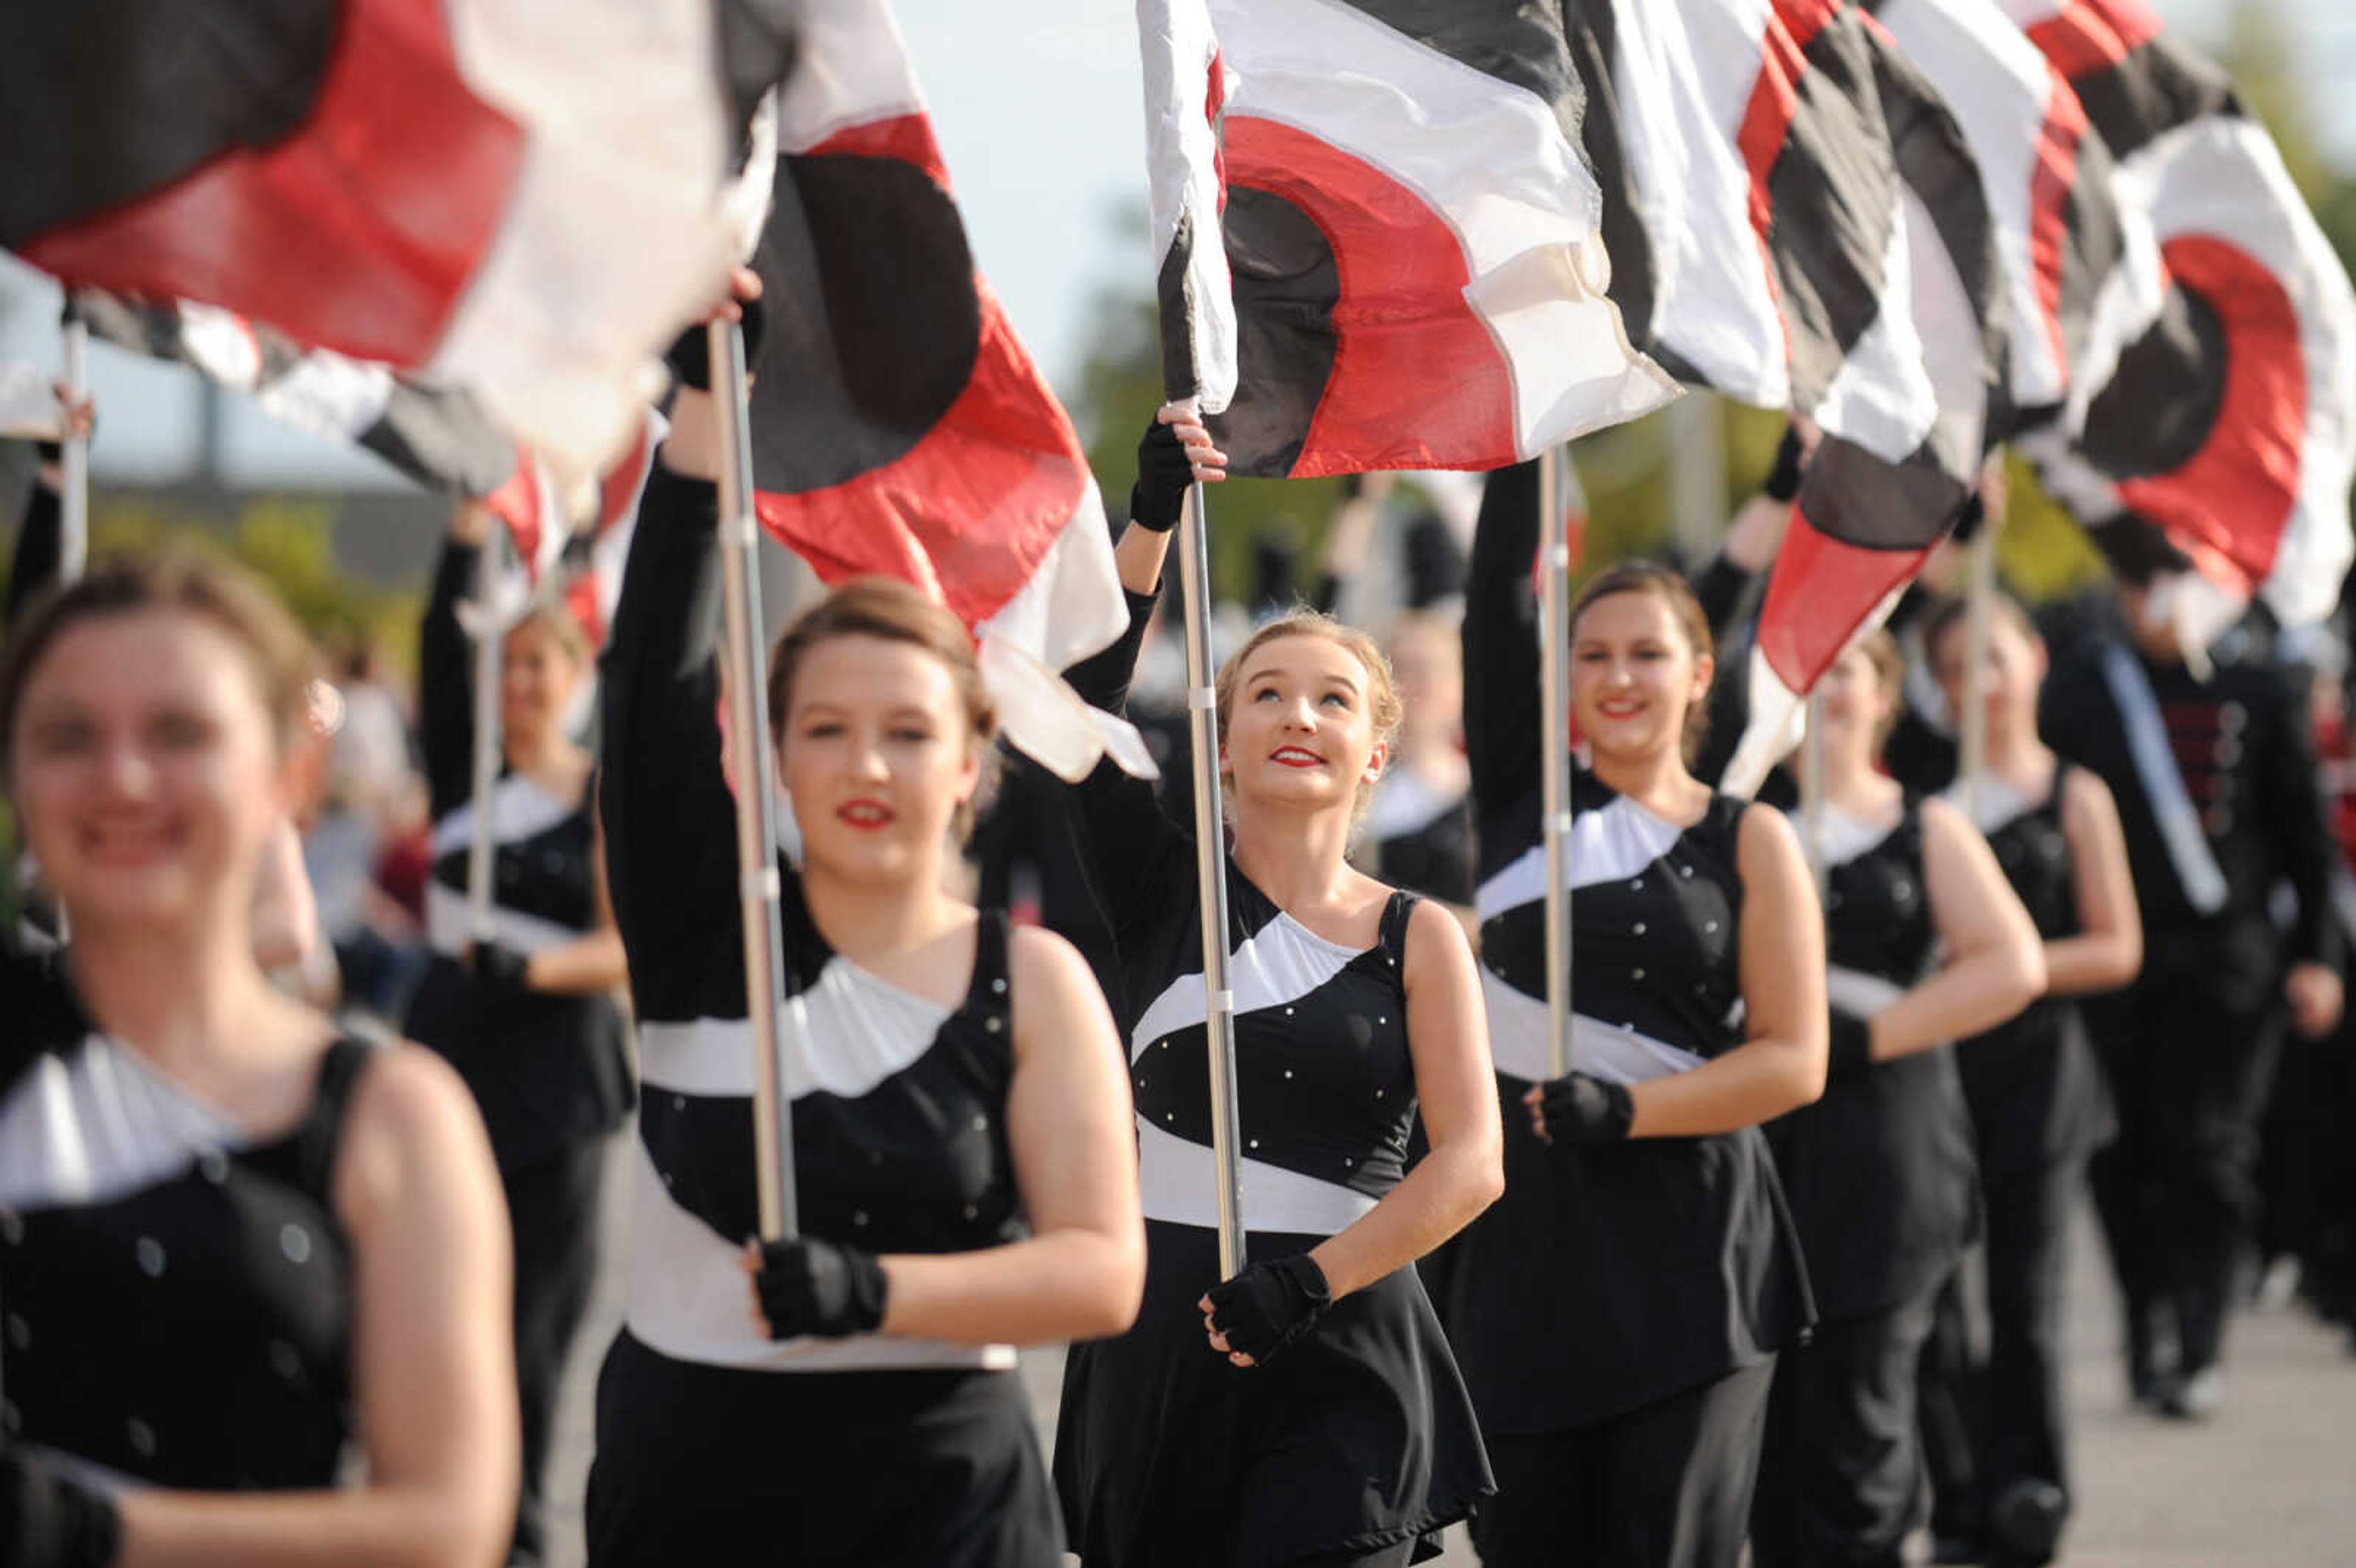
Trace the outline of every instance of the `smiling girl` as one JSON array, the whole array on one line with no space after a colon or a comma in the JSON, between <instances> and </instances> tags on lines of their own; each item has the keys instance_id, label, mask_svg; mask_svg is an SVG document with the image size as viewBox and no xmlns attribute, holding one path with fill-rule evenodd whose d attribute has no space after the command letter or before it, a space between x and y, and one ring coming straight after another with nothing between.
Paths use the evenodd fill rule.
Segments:
<instances>
[{"instance_id":1,"label":"smiling girl","mask_svg":"<svg viewBox=\"0 0 2356 1568\"><path fill-rule=\"evenodd\" d=\"M1399 718L1387 667L1368 638L1322 615L1297 612L1262 626L1218 674L1219 759L1233 824L1226 874L1248 1268L1220 1281L1210 1136L1196 846L1162 816L1149 786L1103 766L1074 795L1085 857L1116 934L1126 985L1115 1006L1128 1037L1149 1251L1145 1302L1136 1328L1117 1341L1076 1348L1068 1366L1056 1450L1057 1479L1082 1562L1105 1565L1405 1564L1489 1488L1487 1469L1461 1382L1412 1264L1494 1200L1498 1188L1498 1126L1472 963L1462 930L1442 906L1416 900L1353 869L1344 857ZM1133 518L1116 552L1132 613L1129 635L1071 677L1099 707L1120 707L1188 478L1216 478L1223 461L1202 427L1171 408L1145 439ZM1419 1102L1432 1152L1405 1171L1408 1127Z\"/></svg>"},{"instance_id":2,"label":"smiling girl","mask_svg":"<svg viewBox=\"0 0 2356 1568\"><path fill-rule=\"evenodd\" d=\"M800 1239L755 1246L754 1037L746 1018L738 865L713 654L718 437L712 398L690 385L673 403L671 433L648 485L604 668L606 706L601 801L613 894L639 1020L642 1089L629 1308L600 1379L587 1520L592 1564L776 1562L864 1568L1055 1568L1061 1537L1013 1358L1014 1345L1119 1332L1134 1316L1142 1262L1126 1094L1102 995L1068 944L952 898L943 880L969 822L993 729L969 637L953 616L906 585L873 578L844 584L803 616L776 645L766 684L780 783L789 791L801 859L779 867L790 1006L783 1032Z\"/></svg>"},{"instance_id":3,"label":"smiling girl","mask_svg":"<svg viewBox=\"0 0 2356 1568\"><path fill-rule=\"evenodd\" d=\"M19 823L73 932L62 970L12 961L0 971L0 1557L16 1568L268 1567L327 1561L486 1568L506 1551L516 1484L515 1387L507 1339L507 1240L496 1179L480 1122L455 1074L414 1046L369 1047L270 987L253 954L251 914L263 844L282 829L302 788L308 646L282 607L234 569L185 554L110 561L25 615L0 671L0 762ZM338 1488L355 1448L365 1481Z\"/></svg>"},{"instance_id":4,"label":"smiling girl","mask_svg":"<svg viewBox=\"0 0 2356 1568\"><path fill-rule=\"evenodd\" d=\"M1590 760L1574 771L1569 853L1574 1071L1549 1080L1537 639L1530 574L1539 533L1535 464L1491 475L1473 547L1465 624L1466 729L1481 852L1482 977L1506 1118L1506 1196L1467 1232L1457 1260L1448 1317L1496 1466L1499 1492L1474 1521L1475 1540L1491 1568L1576 1563L1592 1568L1734 1568L1742 1547L1772 1370L1811 1318L1804 1269L1760 1125L1813 1099L1822 1087L1826 1048L1821 922L1795 837L1778 812L1712 792L1687 766L1714 666L1708 627L1682 577L1648 562L1620 566L1588 583L1569 615L1570 701Z\"/></svg>"}]
</instances>

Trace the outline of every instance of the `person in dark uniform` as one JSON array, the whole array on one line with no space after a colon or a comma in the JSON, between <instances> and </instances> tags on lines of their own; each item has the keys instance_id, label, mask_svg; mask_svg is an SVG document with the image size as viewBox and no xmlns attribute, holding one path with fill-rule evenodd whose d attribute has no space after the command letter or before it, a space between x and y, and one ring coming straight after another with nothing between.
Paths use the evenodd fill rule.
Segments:
<instances>
[{"instance_id":1,"label":"person in dark uniform","mask_svg":"<svg viewBox=\"0 0 2356 1568\"><path fill-rule=\"evenodd\" d=\"M1222 1282L1209 1117L1197 845L1160 813L1149 786L1104 765L1072 794L1073 820L1119 944L1148 1246L1146 1297L1136 1327L1119 1339L1075 1348L1067 1366L1055 1457L1075 1549L1091 1568L1395 1567L1438 1553L1438 1535L1491 1488L1474 1414L1413 1263L1493 1200L1500 1184L1498 1124L1473 963L1461 926L1442 910L1352 869L1344 852L1398 721L1397 699L1371 639L1320 614L1300 611L1262 626L1222 667L1216 704L1234 838L1226 875L1247 1268ZM1222 462L1203 429L1169 409L1148 441L1181 453L1169 485L1151 482L1116 553L1132 616L1128 636L1070 674L1084 697L1118 711L1193 464L1212 478ZM1420 1104L1431 1151L1407 1171L1408 1130Z\"/></svg>"},{"instance_id":2,"label":"person in dark uniform","mask_svg":"<svg viewBox=\"0 0 2356 1568\"><path fill-rule=\"evenodd\" d=\"M2102 777L2118 802L2144 930L2146 960L2136 982L2121 995L2089 1002L2085 1012L2116 1104L2118 1137L2091 1163L2093 1187L2124 1299L2128 1380L2134 1399L2183 1418L2212 1414L2222 1397L2222 1355L2235 1267L2254 1223L2258 1125L2286 1024L2315 1039L2335 1027L2342 1007L2339 942L2328 892L2334 848L2319 791L2316 757L2303 705L2278 670L2258 663L2220 663L2203 677L2191 666L2207 659L2178 629L2190 563L2154 530L2125 518L2101 530L2119 546L2114 560L2127 638L2092 637L2058 660L2042 695L2040 728L2062 757ZM2270 894L2285 882L2297 893L2297 923L2280 940L2267 919Z\"/></svg>"},{"instance_id":3,"label":"person in dark uniform","mask_svg":"<svg viewBox=\"0 0 2356 1568\"><path fill-rule=\"evenodd\" d=\"M591 757L565 733L566 716L590 671L586 638L561 603L542 602L503 635L498 781L488 803L475 802L472 645L459 621L459 603L475 591L476 563L494 522L487 509L468 502L455 509L420 633L420 729L434 831L425 930L434 955L407 1008L405 1032L451 1061L477 1095L498 1160L515 1243L514 1330L523 1439L522 1491L511 1563L537 1564L548 1552L545 1473L562 1378L596 1277L605 1149L633 1100L616 992L626 974L606 898L591 805ZM478 808L490 811L494 841L492 936L472 930L467 898L469 851Z\"/></svg>"},{"instance_id":4,"label":"person in dark uniform","mask_svg":"<svg viewBox=\"0 0 2356 1568\"><path fill-rule=\"evenodd\" d=\"M1575 772L1571 843L1572 1072L1550 1079L1546 997L1538 646L1530 572L1539 534L1534 464L1491 475L1473 546L1464 630L1467 739L1480 846L1483 984L1506 1122L1506 1193L1459 1244L1446 1317L1490 1445L1500 1490L1474 1520L1474 1543L1494 1568L1573 1563L1605 1568L1733 1568L1742 1550L1772 1370L1813 1318L1804 1270L1759 1125L1814 1098L1822 1088L1826 1048L1821 921L1796 841L1780 814L1714 793L1686 770L1712 670L1710 637L1690 589L1669 569L1641 563L1607 571L1581 592L1569 628L1572 708L1592 761Z\"/></svg>"},{"instance_id":5,"label":"person in dark uniform","mask_svg":"<svg viewBox=\"0 0 2356 1568\"><path fill-rule=\"evenodd\" d=\"M1888 633L1872 631L1842 655L1819 680L1825 764L1823 798L1805 802L1795 816L1824 878L1832 1061L1824 1098L1770 1125L1767 1133L1806 1255L1820 1317L1812 1342L1777 1365L1751 1534L1756 1568L1896 1567L1924 1484L1915 1403L1918 1362L1937 1295L1978 1232L1978 1189L1969 1115L1950 1043L2010 1019L2041 992L2044 976L2035 929L1979 834L1944 801L1914 797L1877 768L1877 751L1901 702L1902 663Z\"/></svg>"},{"instance_id":6,"label":"person in dark uniform","mask_svg":"<svg viewBox=\"0 0 2356 1568\"><path fill-rule=\"evenodd\" d=\"M2113 1136L2112 1110L2075 999L2126 986L2141 967L2142 933L2116 805L2097 775L2062 763L2037 735L2038 693L2049 664L2045 646L2017 601L2000 596L1993 606L1981 688L1987 735L1984 769L1947 796L1978 826L2041 937L2047 992L2009 1022L1957 1047L1957 1061L1973 1124L1986 1217L1987 1360L1965 1366L1952 1399L1967 1448L1953 1479L1933 1478L1971 1495L1941 1500L1933 1514L1961 1522L1954 1555L2002 1568L2036 1568L2052 1558L2069 1511L2063 1344L2070 1224L2090 1154ZM1967 605L1951 599L1927 616L1922 644L1951 714L1967 703ZM1968 1326L1956 1322L1963 1344L1945 1349L1968 1356Z\"/></svg>"},{"instance_id":7,"label":"person in dark uniform","mask_svg":"<svg viewBox=\"0 0 2356 1568\"><path fill-rule=\"evenodd\" d=\"M943 876L980 784L993 722L969 638L953 616L905 584L869 578L843 585L794 624L776 648L767 682L780 784L790 795L801 860L779 865L788 1001L782 1011L799 1239L758 1244L752 1108L755 1065L747 1013L736 837L719 712L716 472L723 454L712 398L691 382L673 402L671 431L647 488L605 660L600 806L638 1021L642 1079L628 1312L602 1370L587 1507L588 1562L601 1568L773 1561L834 1568L1055 1568L1063 1549L1055 1504L1013 1361L1014 1345L1118 1333L1134 1317L1143 1264L1128 1103L1105 1002L1068 944L948 896Z\"/></svg>"},{"instance_id":8,"label":"person in dark uniform","mask_svg":"<svg viewBox=\"0 0 2356 1568\"><path fill-rule=\"evenodd\" d=\"M507 1245L492 1159L478 1117L455 1074L424 1051L339 1038L331 1019L272 989L254 954L255 885L264 849L305 787L308 644L267 591L235 569L197 557L169 554L107 562L25 613L0 669L0 767L21 827L69 920L69 950L0 961L0 1563L27 1568L382 1560L488 1566L506 1550L515 1495L515 1399L507 1335Z\"/></svg>"},{"instance_id":9,"label":"person in dark uniform","mask_svg":"<svg viewBox=\"0 0 2356 1568\"><path fill-rule=\"evenodd\" d=\"M1404 713L1393 756L1374 795L1354 859L1376 877L1462 911L1470 911L1474 885L1474 852L1468 767L1462 750L1463 679L1460 637L1453 624L1429 610L1404 613L1391 629L1386 644Z\"/></svg>"}]
</instances>

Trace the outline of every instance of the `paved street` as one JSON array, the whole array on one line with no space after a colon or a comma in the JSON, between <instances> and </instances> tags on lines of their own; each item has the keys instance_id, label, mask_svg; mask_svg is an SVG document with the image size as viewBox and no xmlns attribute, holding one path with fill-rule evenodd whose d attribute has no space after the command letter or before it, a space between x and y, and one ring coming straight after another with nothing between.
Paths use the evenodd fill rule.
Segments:
<instances>
[{"instance_id":1,"label":"paved street","mask_svg":"<svg viewBox=\"0 0 2356 1568\"><path fill-rule=\"evenodd\" d=\"M2356 1355L2298 1308L2248 1314L2236 1322L2228 1407L2216 1423L2198 1427L2164 1423L2126 1410L2118 1364L2113 1300L2088 1217L2081 1226L2073 1298L2073 1395L2081 1502L2065 1562L2072 1568L2356 1568ZM620 1317L626 1264L626 1188L632 1147L618 1139L611 1169L607 1259L598 1296L566 1390L553 1490L570 1517L559 1532L555 1568L578 1568L582 1553L576 1518L591 1449L591 1414L595 1368ZM1058 1355L1027 1357L1026 1371L1046 1433L1052 1431ZM1471 1568L1477 1560L1460 1541L1442 1561L1446 1568Z\"/></svg>"}]
</instances>

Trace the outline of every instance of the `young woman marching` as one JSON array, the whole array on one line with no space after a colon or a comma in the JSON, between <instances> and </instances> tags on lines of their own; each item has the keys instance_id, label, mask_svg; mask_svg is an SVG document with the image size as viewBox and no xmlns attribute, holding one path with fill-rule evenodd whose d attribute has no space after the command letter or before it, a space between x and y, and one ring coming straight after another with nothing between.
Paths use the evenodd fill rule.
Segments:
<instances>
[{"instance_id":1,"label":"young woman marching","mask_svg":"<svg viewBox=\"0 0 2356 1568\"><path fill-rule=\"evenodd\" d=\"M1305 611L1263 625L1221 669L1217 709L1234 840L1224 860L1230 912L1247 1270L1221 1283L1209 1123L1196 845L1161 814L1150 787L1103 766L1074 796L1084 851L1119 944L1150 1264L1139 1325L1119 1340L1076 1348L1068 1365L1056 1450L1057 1484L1082 1562L1105 1568L1403 1564L1437 1552L1436 1534L1490 1488L1472 1413L1412 1263L1493 1200L1500 1184L1497 1124L1472 960L1451 915L1350 869L1344 852L1399 715L1383 660L1364 635ZM1119 709L1191 470L1215 479L1223 462L1200 427L1168 409L1141 445L1140 491L1117 555L1132 613L1130 635L1071 677L1099 706ZM1403 1178L1408 1127L1419 1100L1431 1152Z\"/></svg>"},{"instance_id":2,"label":"young woman marching","mask_svg":"<svg viewBox=\"0 0 2356 1568\"><path fill-rule=\"evenodd\" d=\"M954 838L964 834L992 730L969 639L953 617L904 584L871 579L844 585L798 621L777 645L766 679L779 769L802 847L799 869L785 866L786 1063L801 1239L756 1246L752 1037L746 1016L734 821L717 714L715 489L721 450L711 397L686 388L646 494L605 658L601 814L639 1023L642 1093L629 1316L603 1368L586 1519L593 1565L772 1562L864 1568L1055 1568L1062 1541L1012 1347L1119 1331L1134 1316L1142 1264L1127 1098L1103 997L1066 943L958 901L942 891Z\"/></svg>"},{"instance_id":3,"label":"young woman marching","mask_svg":"<svg viewBox=\"0 0 2356 1568\"><path fill-rule=\"evenodd\" d=\"M1685 763L1712 671L1709 633L1683 579L1649 562L1616 568L1585 588L1570 617L1572 710L1592 762L1574 773L1570 853L1575 1072L1548 1083L1540 774L1539 654L1529 575L1539 536L1536 465L1491 475L1473 548L1464 632L1468 741L1481 848L1482 974L1507 1119L1507 1193L1462 1243L1448 1317L1491 1447L1500 1490L1475 1520L1474 1540L1491 1568L1732 1568L1740 1553L1772 1366L1811 1317L1804 1275L1759 1124L1815 1098L1823 1083L1826 1045L1820 921L1797 843L1779 813L1712 793Z\"/></svg>"},{"instance_id":4,"label":"young woman marching","mask_svg":"<svg viewBox=\"0 0 2356 1568\"><path fill-rule=\"evenodd\" d=\"M1987 747L1968 807L2042 938L2047 993L2010 1021L1957 1048L1957 1064L1973 1122L1985 1211L1990 1346L1963 1408L1977 1416L1972 1453L1977 1496L1960 1511L1986 1532L1974 1555L2004 1568L2031 1568L2051 1560L2070 1507L2062 1377L2069 1214L2081 1197L2087 1157L2113 1129L2108 1097L2073 997L2126 986L2141 966L2141 927L2118 811L2107 787L2093 773L2062 764L2037 734L2038 695L2047 666L2045 648L2017 602L2000 597L1991 620L1984 677ZM1953 713L1967 700L1965 605L1955 600L1936 610L1925 627L1924 648Z\"/></svg>"},{"instance_id":5,"label":"young woman marching","mask_svg":"<svg viewBox=\"0 0 2356 1568\"><path fill-rule=\"evenodd\" d=\"M546 1553L544 1476L560 1382L595 1279L605 1140L629 1110L631 1090L616 992L627 976L605 895L589 797L592 759L564 731L568 713L590 670L590 650L578 625L561 603L541 603L504 634L500 668L499 779L488 803L494 837L493 940L477 940L467 906L468 848L475 829L472 644L458 624L459 603L476 591L476 564L494 523L487 508L467 503L455 511L420 635L421 740L434 826L425 922L433 955L408 1011L405 1032L449 1060L469 1084L484 1115L506 1193L515 1249L514 1331L523 1440L522 1491L512 1563L539 1563Z\"/></svg>"},{"instance_id":6,"label":"young woman marching","mask_svg":"<svg viewBox=\"0 0 2356 1568\"><path fill-rule=\"evenodd\" d=\"M2040 992L2045 976L2035 930L1977 831L1943 800L1916 800L1876 767L1877 749L1901 700L1902 667L1891 638L1878 631L1844 654L1823 678L1824 795L1807 813L1825 869L1832 1062L1825 1097L1768 1129L1805 1253L1820 1318L1809 1348L1783 1358L1775 1373L1751 1541L1757 1566L1899 1563L1901 1543L1915 1523L1923 1478L1916 1412L1917 1366L1936 1296L1974 1236L1979 1214L1970 1121L1949 1043L2013 1017Z\"/></svg>"},{"instance_id":7,"label":"young woman marching","mask_svg":"<svg viewBox=\"0 0 2356 1568\"><path fill-rule=\"evenodd\" d=\"M199 558L170 555L107 563L28 613L15 629L0 684L0 760L20 825L73 933L63 958L10 960L0 975L0 1561L23 1568L210 1564L251 1568L333 1561L487 1568L506 1552L516 1488L515 1392L507 1339L507 1243L490 1153L463 1085L435 1058L409 1046L370 1048L269 987L252 949L256 872L300 791L308 646L282 608L244 574ZM365 1483L337 1490L352 1448L364 1461Z\"/></svg>"}]
</instances>

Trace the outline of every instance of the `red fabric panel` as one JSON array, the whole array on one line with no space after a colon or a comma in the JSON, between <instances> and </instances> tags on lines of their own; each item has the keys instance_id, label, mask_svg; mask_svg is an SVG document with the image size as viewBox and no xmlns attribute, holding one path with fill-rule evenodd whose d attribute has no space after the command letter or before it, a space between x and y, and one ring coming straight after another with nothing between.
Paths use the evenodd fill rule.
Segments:
<instances>
[{"instance_id":1,"label":"red fabric panel","mask_svg":"<svg viewBox=\"0 0 2356 1568\"><path fill-rule=\"evenodd\" d=\"M651 422L642 420L639 432L628 452L601 476L598 516L594 530L601 535L618 525L631 511L646 480L653 457Z\"/></svg>"},{"instance_id":2,"label":"red fabric panel","mask_svg":"<svg viewBox=\"0 0 2356 1568\"><path fill-rule=\"evenodd\" d=\"M523 129L471 92L455 73L438 0L346 0L344 23L315 111L301 131L270 149L230 151L168 187L31 242L21 254L66 282L161 299L178 297L211 303L274 325L306 343L407 368L430 360L453 311L498 231L528 150Z\"/></svg>"},{"instance_id":3,"label":"red fabric panel","mask_svg":"<svg viewBox=\"0 0 2356 1568\"><path fill-rule=\"evenodd\" d=\"M1793 692L1806 694L1886 596L1919 573L1931 549L1875 550L1847 544L1820 532L1795 506L1778 554L1759 620L1756 644L1775 674Z\"/></svg>"},{"instance_id":4,"label":"red fabric panel","mask_svg":"<svg viewBox=\"0 0 2356 1568\"><path fill-rule=\"evenodd\" d=\"M944 191L949 188L948 175L927 117L919 111L846 127L798 155L819 156L841 155L895 159L920 168Z\"/></svg>"},{"instance_id":5,"label":"red fabric panel","mask_svg":"<svg viewBox=\"0 0 2356 1568\"><path fill-rule=\"evenodd\" d=\"M2056 70L2052 75L2031 184L2030 254L2041 319L2040 325L2050 340L2056 365L2069 365L2061 318L2064 249L2068 231L2068 201L2078 176L2078 149L2090 128L2083 106L2064 78Z\"/></svg>"},{"instance_id":6,"label":"red fabric panel","mask_svg":"<svg viewBox=\"0 0 2356 1568\"><path fill-rule=\"evenodd\" d=\"M2297 314L2281 283L2261 261L2222 238L2190 234L2165 242L2161 254L2176 283L2201 298L2217 314L2227 346L2223 392L2210 435L2190 459L2173 472L2120 481L2118 494L2129 508L2160 525L2175 543L2195 556L2211 580L2253 592L2270 576L2283 531L2297 501L2306 432L2307 381Z\"/></svg>"},{"instance_id":7,"label":"red fabric panel","mask_svg":"<svg viewBox=\"0 0 2356 1568\"><path fill-rule=\"evenodd\" d=\"M2137 0L2062 0L2056 15L2027 27L2028 36L2065 79L2072 80L2117 66L2133 50L2162 31L2158 19Z\"/></svg>"},{"instance_id":8,"label":"red fabric panel","mask_svg":"<svg viewBox=\"0 0 2356 1568\"><path fill-rule=\"evenodd\" d=\"M1500 467L1517 461L1513 380L1506 362L1481 315L1462 297L1471 274L1454 229L1419 196L1379 169L1320 138L1272 121L1231 113L1225 123L1227 177L1231 185L1269 192L1292 204L1320 228L1334 257L1339 283L1333 368L1291 476L1305 477L1388 469Z\"/></svg>"},{"instance_id":9,"label":"red fabric panel","mask_svg":"<svg viewBox=\"0 0 2356 1568\"><path fill-rule=\"evenodd\" d=\"M584 571L575 576L566 586L565 602L568 610L594 648L603 649L607 631L600 603L596 576L593 571Z\"/></svg>"},{"instance_id":10,"label":"red fabric panel","mask_svg":"<svg viewBox=\"0 0 2356 1568\"><path fill-rule=\"evenodd\" d=\"M1076 432L1014 335L986 283L977 277L983 321L972 379L938 424L898 460L830 488L796 495L758 492L755 507L764 525L830 583L864 573L883 573L916 584L972 626L994 614L1024 587L1081 505L1089 479Z\"/></svg>"}]
</instances>

